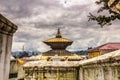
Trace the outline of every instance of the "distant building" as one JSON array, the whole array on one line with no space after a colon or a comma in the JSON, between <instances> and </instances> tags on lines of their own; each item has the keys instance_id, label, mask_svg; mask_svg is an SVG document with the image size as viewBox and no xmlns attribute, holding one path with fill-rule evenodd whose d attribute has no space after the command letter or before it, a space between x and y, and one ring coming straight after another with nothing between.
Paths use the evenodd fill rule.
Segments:
<instances>
[{"instance_id":1,"label":"distant building","mask_svg":"<svg viewBox=\"0 0 120 80\"><path fill-rule=\"evenodd\" d=\"M22 64L24 64L22 60L20 59L15 58L12 56L11 55L10 66L9 79L10 80L25 80L23 79L25 75L24 73L25 73L23 70Z\"/></svg>"},{"instance_id":2,"label":"distant building","mask_svg":"<svg viewBox=\"0 0 120 80\"><path fill-rule=\"evenodd\" d=\"M87 59L88 57L87 50L83 50L79 51L72 51L75 53L81 56L82 58Z\"/></svg>"},{"instance_id":3,"label":"distant building","mask_svg":"<svg viewBox=\"0 0 120 80\"><path fill-rule=\"evenodd\" d=\"M12 80L17 79L18 75L18 71L19 65L18 61L12 56L11 55L10 66L10 71L9 76L9 80Z\"/></svg>"},{"instance_id":4,"label":"distant building","mask_svg":"<svg viewBox=\"0 0 120 80\"><path fill-rule=\"evenodd\" d=\"M110 52L120 49L120 43L107 43L105 44L104 44L100 46L90 49L86 52L88 52L88 58L91 58L99 56L104 54Z\"/></svg>"}]
</instances>

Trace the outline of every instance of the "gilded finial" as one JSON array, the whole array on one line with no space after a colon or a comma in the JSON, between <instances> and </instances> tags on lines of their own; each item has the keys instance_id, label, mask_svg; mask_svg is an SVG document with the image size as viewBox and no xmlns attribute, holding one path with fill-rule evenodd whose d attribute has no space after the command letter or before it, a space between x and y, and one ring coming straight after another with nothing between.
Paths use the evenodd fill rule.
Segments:
<instances>
[{"instance_id":1,"label":"gilded finial","mask_svg":"<svg viewBox=\"0 0 120 80\"><path fill-rule=\"evenodd\" d=\"M62 36L61 35L60 28L58 28L58 31L56 35L56 38L61 38Z\"/></svg>"}]
</instances>

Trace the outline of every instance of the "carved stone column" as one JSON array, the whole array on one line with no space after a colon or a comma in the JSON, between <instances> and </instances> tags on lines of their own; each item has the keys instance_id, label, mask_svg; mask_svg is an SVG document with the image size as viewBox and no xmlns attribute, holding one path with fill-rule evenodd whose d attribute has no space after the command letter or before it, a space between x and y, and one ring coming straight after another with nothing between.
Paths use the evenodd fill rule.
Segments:
<instances>
[{"instance_id":1,"label":"carved stone column","mask_svg":"<svg viewBox=\"0 0 120 80\"><path fill-rule=\"evenodd\" d=\"M10 21L6 18L0 14L0 80L8 80L9 76L10 61L11 50L12 44L13 32L14 34L17 29L17 26Z\"/></svg>"}]
</instances>

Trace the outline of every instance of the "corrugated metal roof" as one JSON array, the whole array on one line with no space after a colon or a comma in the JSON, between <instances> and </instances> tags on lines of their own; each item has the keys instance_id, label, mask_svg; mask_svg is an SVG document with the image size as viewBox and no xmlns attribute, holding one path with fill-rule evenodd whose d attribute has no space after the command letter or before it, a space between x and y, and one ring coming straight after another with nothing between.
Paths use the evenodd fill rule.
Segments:
<instances>
[{"instance_id":1,"label":"corrugated metal roof","mask_svg":"<svg viewBox=\"0 0 120 80\"><path fill-rule=\"evenodd\" d=\"M120 49L120 43L107 43L102 45L89 50L87 51L98 50L116 50Z\"/></svg>"}]
</instances>

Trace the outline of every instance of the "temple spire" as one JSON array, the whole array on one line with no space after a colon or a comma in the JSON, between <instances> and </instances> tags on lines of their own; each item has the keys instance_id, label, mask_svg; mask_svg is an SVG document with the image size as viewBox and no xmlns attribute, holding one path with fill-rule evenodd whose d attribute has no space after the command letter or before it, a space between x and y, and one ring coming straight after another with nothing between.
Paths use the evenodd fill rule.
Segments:
<instances>
[{"instance_id":1,"label":"temple spire","mask_svg":"<svg viewBox=\"0 0 120 80\"><path fill-rule=\"evenodd\" d=\"M56 38L62 38L60 30L60 28L58 28L58 31L56 35Z\"/></svg>"},{"instance_id":2,"label":"temple spire","mask_svg":"<svg viewBox=\"0 0 120 80\"><path fill-rule=\"evenodd\" d=\"M54 50L65 50L67 46L71 45L73 41L70 40L65 38L62 38L61 33L59 27L56 35L54 38L51 38L47 40L43 41L44 43L50 46L52 46L50 47Z\"/></svg>"},{"instance_id":3,"label":"temple spire","mask_svg":"<svg viewBox=\"0 0 120 80\"><path fill-rule=\"evenodd\" d=\"M23 53L25 51L24 48L24 44L22 49Z\"/></svg>"}]
</instances>

